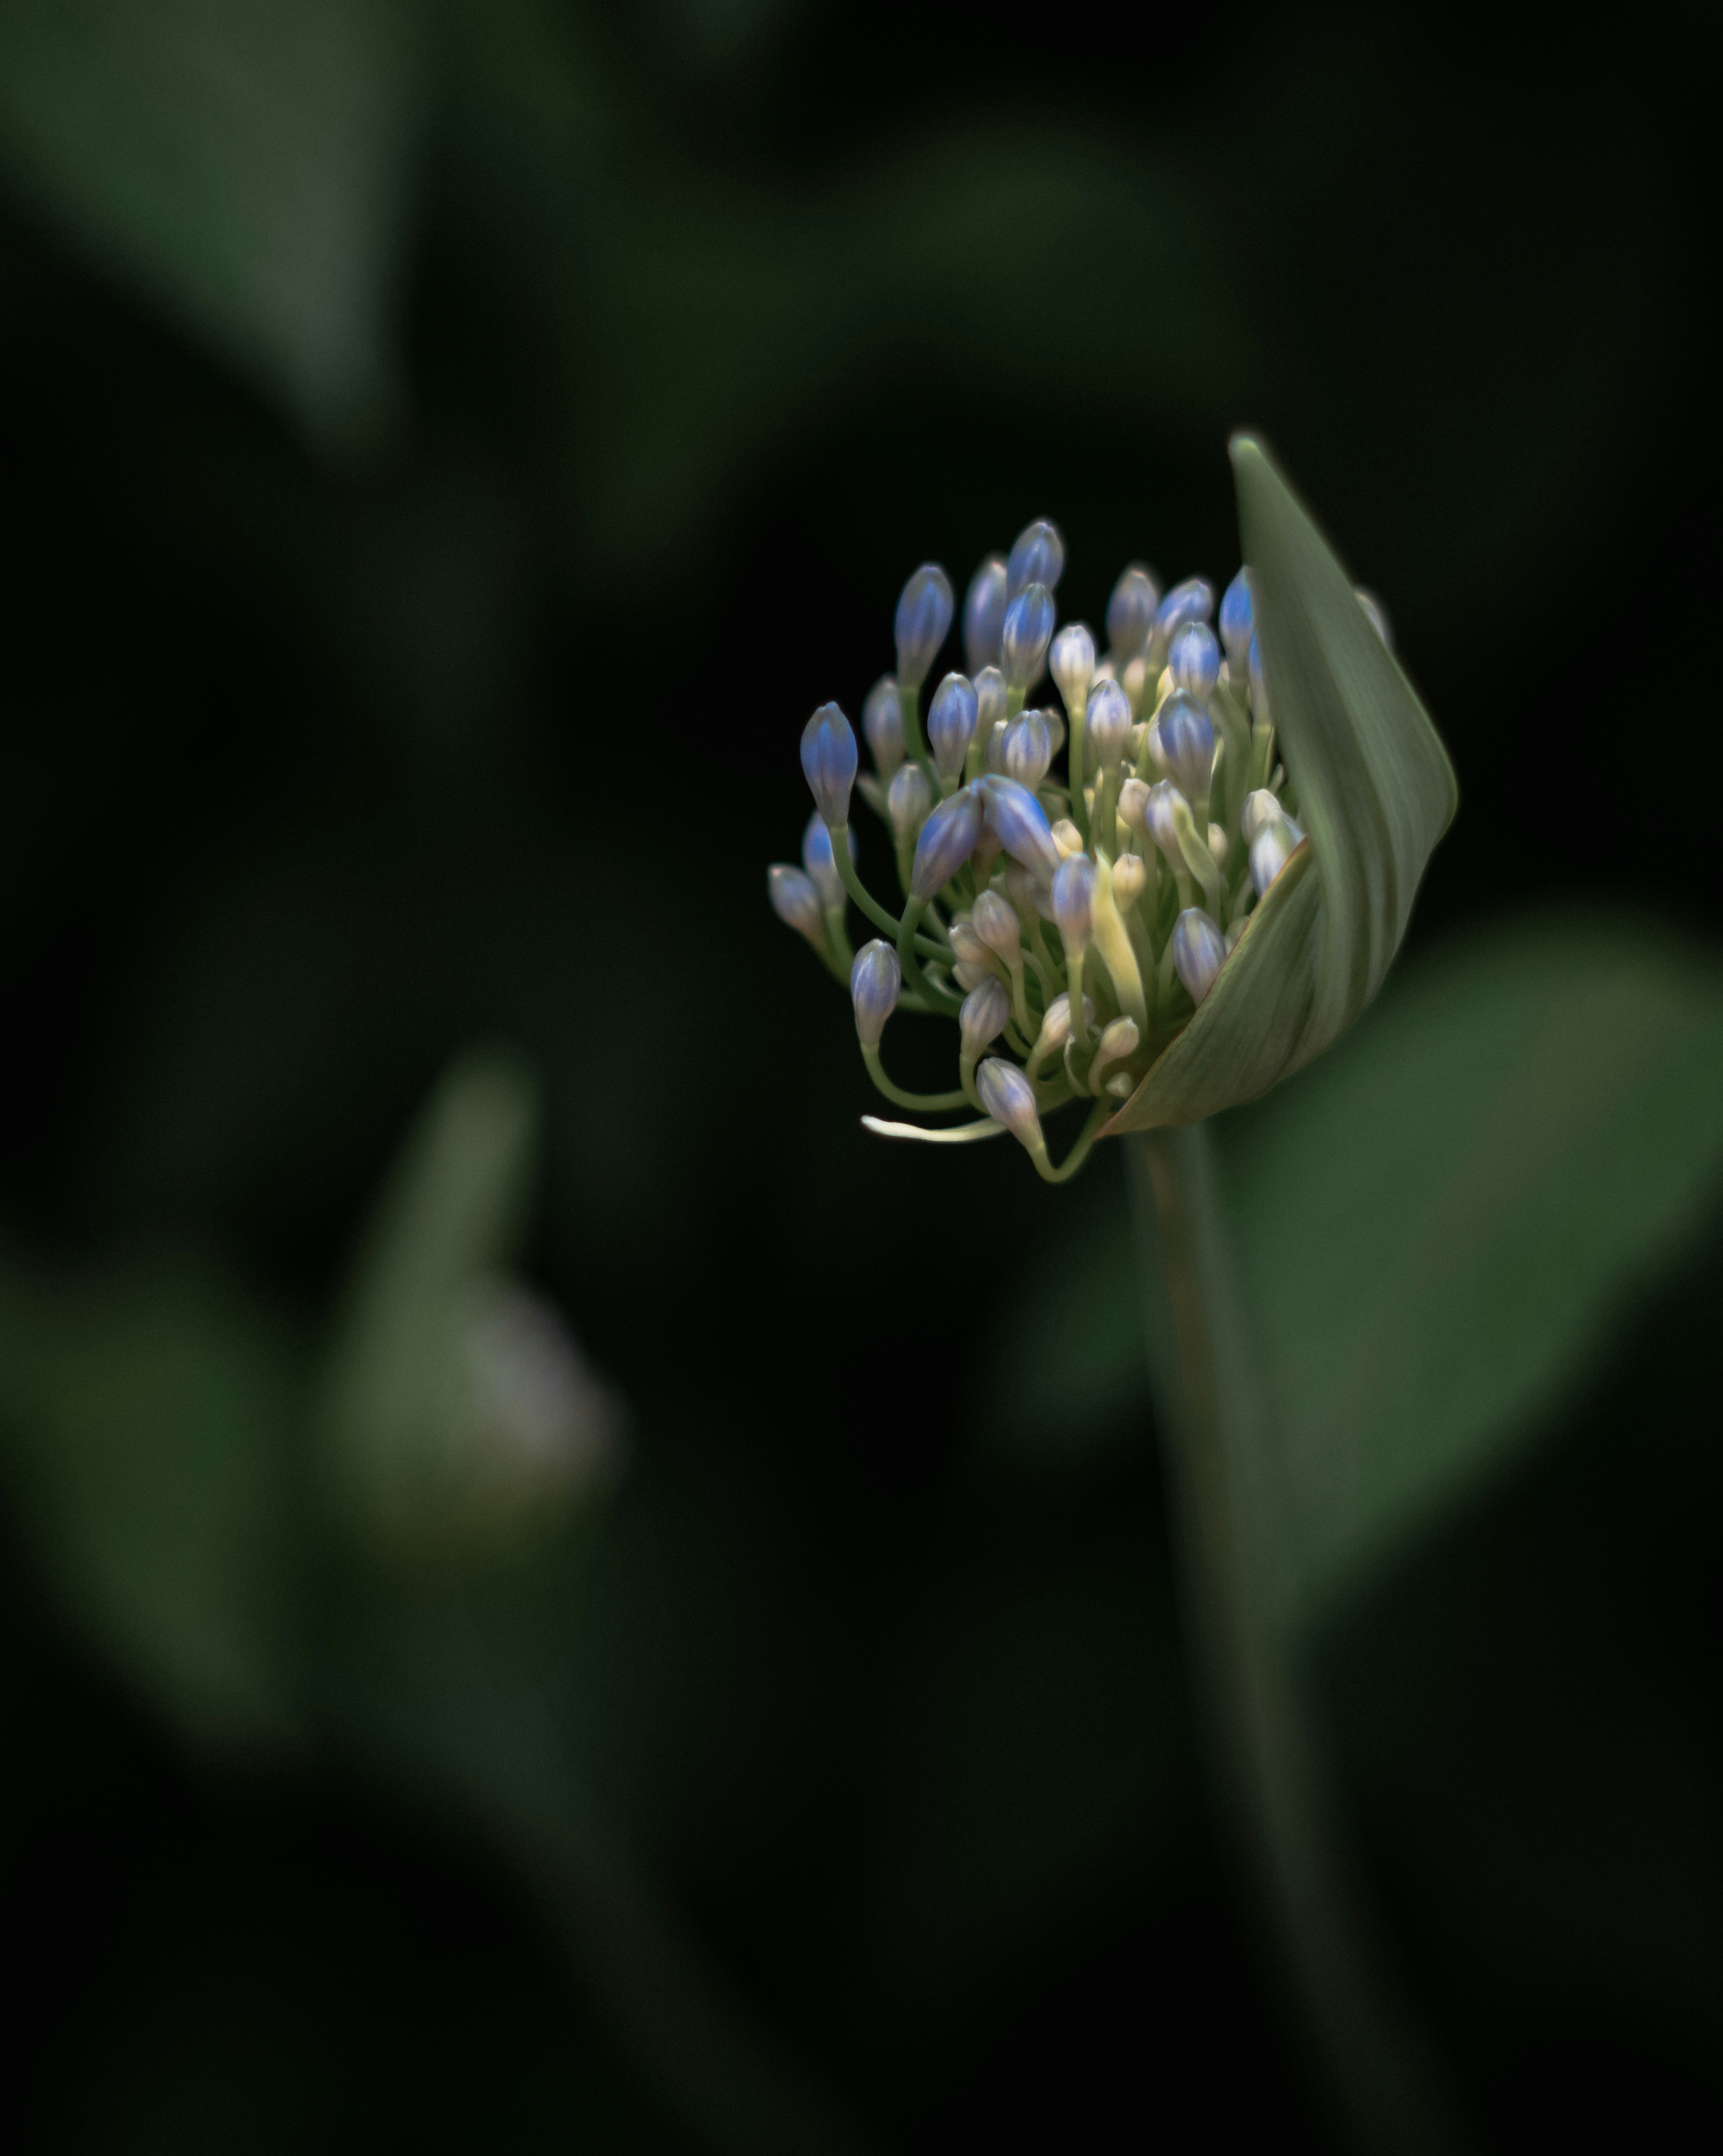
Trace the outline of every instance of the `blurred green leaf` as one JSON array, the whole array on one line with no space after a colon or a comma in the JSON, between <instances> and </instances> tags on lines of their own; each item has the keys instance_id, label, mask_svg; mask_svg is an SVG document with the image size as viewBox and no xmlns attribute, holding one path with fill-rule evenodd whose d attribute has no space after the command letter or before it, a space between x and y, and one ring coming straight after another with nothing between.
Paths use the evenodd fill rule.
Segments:
<instances>
[{"instance_id":1,"label":"blurred green leaf","mask_svg":"<svg viewBox=\"0 0 1723 2156\"><path fill-rule=\"evenodd\" d=\"M388 315L413 177L422 85L418 0L16 0L0 13L0 151L14 184L126 278L137 280L275 393L285 395L318 434L346 438L372 430L395 397Z\"/></svg>"},{"instance_id":2,"label":"blurred green leaf","mask_svg":"<svg viewBox=\"0 0 1723 2156\"><path fill-rule=\"evenodd\" d=\"M97 1286L49 1287L8 1266L0 1276L0 1458L49 1588L74 1627L174 1722L203 1742L279 1742L294 1735L299 1708L291 1568L297 1509L290 1448L303 1384L300 1357L279 1329L228 1284L196 1270L135 1267Z\"/></svg>"}]
</instances>

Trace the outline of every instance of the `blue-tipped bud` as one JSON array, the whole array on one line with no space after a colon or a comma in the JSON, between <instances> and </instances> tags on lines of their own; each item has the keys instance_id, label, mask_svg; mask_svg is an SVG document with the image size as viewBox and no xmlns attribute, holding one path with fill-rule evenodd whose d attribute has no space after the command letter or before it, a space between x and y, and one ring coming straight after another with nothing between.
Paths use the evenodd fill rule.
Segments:
<instances>
[{"instance_id":1,"label":"blue-tipped bud","mask_svg":"<svg viewBox=\"0 0 1723 2156\"><path fill-rule=\"evenodd\" d=\"M997 893L990 890L982 891L977 899L972 913L972 926L976 935L988 949L1009 962L1016 957L1021 947L1021 926L1018 916L1009 902Z\"/></svg>"},{"instance_id":2,"label":"blue-tipped bud","mask_svg":"<svg viewBox=\"0 0 1723 2156\"><path fill-rule=\"evenodd\" d=\"M827 944L819 891L809 875L789 865L776 864L768 868L768 897L773 910L779 918L823 951Z\"/></svg>"},{"instance_id":3,"label":"blue-tipped bud","mask_svg":"<svg viewBox=\"0 0 1723 2156\"><path fill-rule=\"evenodd\" d=\"M898 658L897 679L902 686L919 690L950 630L954 603L951 585L942 567L931 562L918 568L907 581L899 601L895 619L895 636Z\"/></svg>"},{"instance_id":4,"label":"blue-tipped bud","mask_svg":"<svg viewBox=\"0 0 1723 2156\"><path fill-rule=\"evenodd\" d=\"M1208 621L1214 608L1215 597L1213 587L1205 578L1192 577L1172 587L1163 597L1156 611L1156 630L1164 639L1169 639L1174 630L1188 621Z\"/></svg>"},{"instance_id":5,"label":"blue-tipped bud","mask_svg":"<svg viewBox=\"0 0 1723 2156\"><path fill-rule=\"evenodd\" d=\"M1073 714L1084 708L1095 671L1095 654L1093 636L1083 624L1068 624L1054 636L1049 653L1049 666L1068 711Z\"/></svg>"},{"instance_id":6,"label":"blue-tipped bud","mask_svg":"<svg viewBox=\"0 0 1723 2156\"><path fill-rule=\"evenodd\" d=\"M1051 911L1069 954L1074 955L1087 948L1091 934L1092 904L1095 880L1095 867L1086 854L1077 854L1062 862L1053 879L1050 898Z\"/></svg>"},{"instance_id":7,"label":"blue-tipped bud","mask_svg":"<svg viewBox=\"0 0 1723 2156\"><path fill-rule=\"evenodd\" d=\"M1029 584L1013 598L1007 611L1002 634L1002 671L1009 687L1026 691L1040 675L1054 629L1056 611L1050 588L1038 583Z\"/></svg>"},{"instance_id":8,"label":"blue-tipped bud","mask_svg":"<svg viewBox=\"0 0 1723 2156\"><path fill-rule=\"evenodd\" d=\"M927 742L936 772L942 783L951 785L961 774L977 722L977 701L974 688L966 675L952 671L943 678L931 702L926 720Z\"/></svg>"},{"instance_id":9,"label":"blue-tipped bud","mask_svg":"<svg viewBox=\"0 0 1723 2156\"><path fill-rule=\"evenodd\" d=\"M1011 1015L1011 995L997 976L991 974L968 993L959 1014L962 1052L973 1058L1003 1031Z\"/></svg>"},{"instance_id":10,"label":"blue-tipped bud","mask_svg":"<svg viewBox=\"0 0 1723 2156\"><path fill-rule=\"evenodd\" d=\"M863 727L879 779L888 783L904 761L905 751L902 717L896 680L891 676L883 676L870 690L864 705Z\"/></svg>"},{"instance_id":11,"label":"blue-tipped bud","mask_svg":"<svg viewBox=\"0 0 1723 2156\"><path fill-rule=\"evenodd\" d=\"M1176 685L1206 707L1218 680L1221 659L1220 646L1213 629L1205 622L1193 621L1182 624L1174 633L1169 647L1168 663Z\"/></svg>"},{"instance_id":12,"label":"blue-tipped bud","mask_svg":"<svg viewBox=\"0 0 1723 2156\"><path fill-rule=\"evenodd\" d=\"M1241 568L1227 588L1221 602L1218 621L1221 641L1224 646L1232 677L1235 682L1242 681L1248 666L1249 650L1254 633L1254 608L1248 570Z\"/></svg>"},{"instance_id":13,"label":"blue-tipped bud","mask_svg":"<svg viewBox=\"0 0 1723 2156\"><path fill-rule=\"evenodd\" d=\"M1049 1052L1060 1051L1071 1036L1071 1022L1069 992L1062 992L1048 1003L1036 1046ZM1095 1013L1092 999L1085 995L1081 1000L1085 1031L1093 1027Z\"/></svg>"},{"instance_id":14,"label":"blue-tipped bud","mask_svg":"<svg viewBox=\"0 0 1723 2156\"><path fill-rule=\"evenodd\" d=\"M971 855L981 833L982 806L973 788L967 787L934 808L921 828L911 870L910 896L924 905L931 901Z\"/></svg>"},{"instance_id":15,"label":"blue-tipped bud","mask_svg":"<svg viewBox=\"0 0 1723 2156\"><path fill-rule=\"evenodd\" d=\"M987 557L977 568L968 587L963 608L963 636L967 657L972 675L978 675L984 669L997 664L1003 619L1008 599L1007 564L1004 557L995 555Z\"/></svg>"},{"instance_id":16,"label":"blue-tipped bud","mask_svg":"<svg viewBox=\"0 0 1723 2156\"><path fill-rule=\"evenodd\" d=\"M1202 908L1192 907L1182 911L1175 922L1172 937L1174 968L1195 1004L1202 1004L1228 953L1223 934L1209 914Z\"/></svg>"},{"instance_id":17,"label":"blue-tipped bud","mask_svg":"<svg viewBox=\"0 0 1723 2156\"><path fill-rule=\"evenodd\" d=\"M1210 791L1215 754L1215 732L1207 711L1187 692L1176 691L1163 706L1156 725L1161 757L1171 777L1187 799L1206 798Z\"/></svg>"},{"instance_id":18,"label":"blue-tipped bud","mask_svg":"<svg viewBox=\"0 0 1723 2156\"><path fill-rule=\"evenodd\" d=\"M897 954L890 944L878 937L865 943L856 954L851 968L850 984L858 1035L864 1047L876 1046L897 1004L901 988L901 973Z\"/></svg>"},{"instance_id":19,"label":"blue-tipped bud","mask_svg":"<svg viewBox=\"0 0 1723 2156\"><path fill-rule=\"evenodd\" d=\"M1376 630L1385 648L1392 652L1393 640L1390 622L1385 608L1378 597L1366 587L1356 587L1355 594L1362 609Z\"/></svg>"},{"instance_id":20,"label":"blue-tipped bud","mask_svg":"<svg viewBox=\"0 0 1723 2156\"><path fill-rule=\"evenodd\" d=\"M1042 783L1050 767L1054 752L1051 733L1045 716L1037 710L1024 712L1007 728L1003 742L1003 762L1005 774L1032 792Z\"/></svg>"},{"instance_id":21,"label":"blue-tipped bud","mask_svg":"<svg viewBox=\"0 0 1723 2156\"><path fill-rule=\"evenodd\" d=\"M1146 788L1143 806L1146 828L1162 855L1178 873L1186 873L1187 866L1177 832L1176 810L1182 806L1189 813L1186 798L1171 780L1163 780Z\"/></svg>"},{"instance_id":22,"label":"blue-tipped bud","mask_svg":"<svg viewBox=\"0 0 1723 2156\"><path fill-rule=\"evenodd\" d=\"M894 776L887 794L887 810L895 834L900 840L906 843L920 830L931 808L931 787L920 764L905 762Z\"/></svg>"},{"instance_id":23,"label":"blue-tipped bud","mask_svg":"<svg viewBox=\"0 0 1723 2156\"><path fill-rule=\"evenodd\" d=\"M814 711L804 729L801 743L801 762L819 814L829 825L846 824L859 763L856 739L844 713L835 702L828 702Z\"/></svg>"},{"instance_id":24,"label":"blue-tipped bud","mask_svg":"<svg viewBox=\"0 0 1723 2156\"><path fill-rule=\"evenodd\" d=\"M1282 812L1262 824L1249 843L1249 870L1252 883L1259 898L1264 895L1304 835L1300 827Z\"/></svg>"},{"instance_id":25,"label":"blue-tipped bud","mask_svg":"<svg viewBox=\"0 0 1723 2156\"><path fill-rule=\"evenodd\" d=\"M1008 563L1008 600L1013 599L1030 585L1040 583L1050 592L1057 588L1064 562L1064 544L1057 527L1047 520L1038 520L1024 528L1013 545Z\"/></svg>"},{"instance_id":26,"label":"blue-tipped bud","mask_svg":"<svg viewBox=\"0 0 1723 2156\"><path fill-rule=\"evenodd\" d=\"M818 811L811 816L804 831L802 851L804 867L818 892L822 905L828 910L840 909L847 903L847 895L834 856L830 831ZM857 856L854 827L849 828L847 841L852 864Z\"/></svg>"},{"instance_id":27,"label":"blue-tipped bud","mask_svg":"<svg viewBox=\"0 0 1723 2156\"><path fill-rule=\"evenodd\" d=\"M1106 615L1108 638L1115 664L1120 669L1144 648L1154 627L1160 597L1157 581L1151 572L1140 564L1131 565L1120 576L1110 598Z\"/></svg>"},{"instance_id":28,"label":"blue-tipped bud","mask_svg":"<svg viewBox=\"0 0 1723 2156\"><path fill-rule=\"evenodd\" d=\"M1087 741L1097 770L1107 771L1120 762L1134 720L1128 697L1116 680L1105 679L1096 682L1090 693L1086 716Z\"/></svg>"},{"instance_id":29,"label":"blue-tipped bud","mask_svg":"<svg viewBox=\"0 0 1723 2156\"><path fill-rule=\"evenodd\" d=\"M991 775L977 783L985 803L987 820L1008 855L1045 883L1050 880L1059 868L1061 858L1045 814L1032 791L1020 781Z\"/></svg>"},{"instance_id":30,"label":"blue-tipped bud","mask_svg":"<svg viewBox=\"0 0 1723 2156\"><path fill-rule=\"evenodd\" d=\"M1044 1144L1033 1086L1021 1068L1001 1058L989 1057L980 1062L976 1073L977 1092L985 1111L1032 1150L1038 1150Z\"/></svg>"},{"instance_id":31,"label":"blue-tipped bud","mask_svg":"<svg viewBox=\"0 0 1723 2156\"><path fill-rule=\"evenodd\" d=\"M1253 634L1249 649L1247 665L1251 708L1254 721L1259 724L1270 724L1269 698L1262 667L1259 644L1256 636Z\"/></svg>"}]
</instances>

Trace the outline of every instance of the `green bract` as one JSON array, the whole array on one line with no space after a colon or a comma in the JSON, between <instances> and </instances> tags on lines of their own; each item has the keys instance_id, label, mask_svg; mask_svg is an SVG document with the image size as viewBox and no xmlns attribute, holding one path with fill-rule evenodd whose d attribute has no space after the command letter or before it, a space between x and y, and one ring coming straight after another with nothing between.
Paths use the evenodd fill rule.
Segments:
<instances>
[{"instance_id":1,"label":"green bract","mask_svg":"<svg viewBox=\"0 0 1723 2156\"><path fill-rule=\"evenodd\" d=\"M1106 1127L1110 1133L1189 1123L1260 1095L1329 1046L1374 996L1403 937L1419 878L1459 803L1454 769L1428 713L1360 604L1352 584L1316 526L1257 439L1240 434L1231 447L1256 630L1278 742L1309 834L1269 886L1201 1005Z\"/></svg>"}]
</instances>

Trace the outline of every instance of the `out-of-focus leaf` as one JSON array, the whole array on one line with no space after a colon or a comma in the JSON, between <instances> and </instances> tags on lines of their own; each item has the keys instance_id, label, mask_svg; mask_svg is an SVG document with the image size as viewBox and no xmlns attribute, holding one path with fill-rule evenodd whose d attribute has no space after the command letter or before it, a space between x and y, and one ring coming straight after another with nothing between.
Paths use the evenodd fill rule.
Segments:
<instances>
[{"instance_id":1,"label":"out-of-focus leaf","mask_svg":"<svg viewBox=\"0 0 1723 2156\"><path fill-rule=\"evenodd\" d=\"M564 1501L609 1462L617 1435L617 1404L592 1378L554 1311L506 1275L539 1155L541 1106L534 1075L513 1056L483 1050L457 1062L438 1087L383 1197L360 1261L328 1377L327 1413L336 1481L361 1522L386 1546L479 1551L549 1522Z\"/></svg>"},{"instance_id":2,"label":"out-of-focus leaf","mask_svg":"<svg viewBox=\"0 0 1723 2156\"><path fill-rule=\"evenodd\" d=\"M393 398L388 312L412 180L419 112L421 8L413 0L17 0L0 13L0 151L15 187L76 233L100 258L148 289L274 391L286 396L319 434L345 438L372 429Z\"/></svg>"},{"instance_id":3,"label":"out-of-focus leaf","mask_svg":"<svg viewBox=\"0 0 1723 2156\"><path fill-rule=\"evenodd\" d=\"M1226 1128L1222 1173L1266 1385L1285 1563L1284 1614L1303 1625L1541 1427L1600 1361L1634 1301L1690 1250L1723 1193L1723 974L1715 962L1648 928L1549 922L1484 937L1427 966L1330 1062Z\"/></svg>"},{"instance_id":4,"label":"out-of-focus leaf","mask_svg":"<svg viewBox=\"0 0 1723 2156\"><path fill-rule=\"evenodd\" d=\"M1458 803L1455 777L1435 730L1401 669L1362 611L1346 572L1259 442L1241 435L1232 444L1243 542L1274 723L1309 837L1270 888L1191 1023L1156 1061L1108 1128L1114 1132L1194 1122L1262 1094L1328 1047L1375 996L1404 934L1418 880Z\"/></svg>"},{"instance_id":5,"label":"out-of-focus leaf","mask_svg":"<svg viewBox=\"0 0 1723 2156\"><path fill-rule=\"evenodd\" d=\"M300 1358L276 1328L230 1287L192 1270L134 1270L96 1286L51 1288L8 1266L0 1279L0 1456L34 1553L54 1595L74 1628L197 1741L272 1743L291 1738L299 1707L290 1568L297 1512L290 1447L304 1383Z\"/></svg>"}]
</instances>

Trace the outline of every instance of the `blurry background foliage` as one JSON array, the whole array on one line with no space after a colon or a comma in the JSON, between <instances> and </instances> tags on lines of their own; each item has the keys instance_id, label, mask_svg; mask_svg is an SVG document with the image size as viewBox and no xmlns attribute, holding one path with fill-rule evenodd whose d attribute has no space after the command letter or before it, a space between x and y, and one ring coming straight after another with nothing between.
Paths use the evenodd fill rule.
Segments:
<instances>
[{"instance_id":1,"label":"blurry background foliage","mask_svg":"<svg viewBox=\"0 0 1723 2156\"><path fill-rule=\"evenodd\" d=\"M1465 794L1382 1005L1329 1058L1220 1132L1285 1496L1276 1609L1320 1679L1351 1811L1399 1952L1497 2148L1710 2145L1723 2118L1723 1782L1713 1315L1723 1276L1723 1018L1705 642L1717 573L1700 166L1709 69L1682 16L1551 44L1495 10L1077 9L690 0L592 11L536 0L8 0L0 13L0 1485L4 1495L4 2130L17 2148L891 2148L1326 2145L1214 1850L1175 1615L1117 1158L1050 1195L1015 1160L870 1150L848 1011L763 905L763 863L792 855L807 808L793 748L806 711L884 670L898 583L927 556L959 574L1039 512L1068 533L1067 609L1095 620L1125 559L1226 576L1236 562L1224 432L1259 424L1395 622Z\"/></svg>"}]
</instances>

